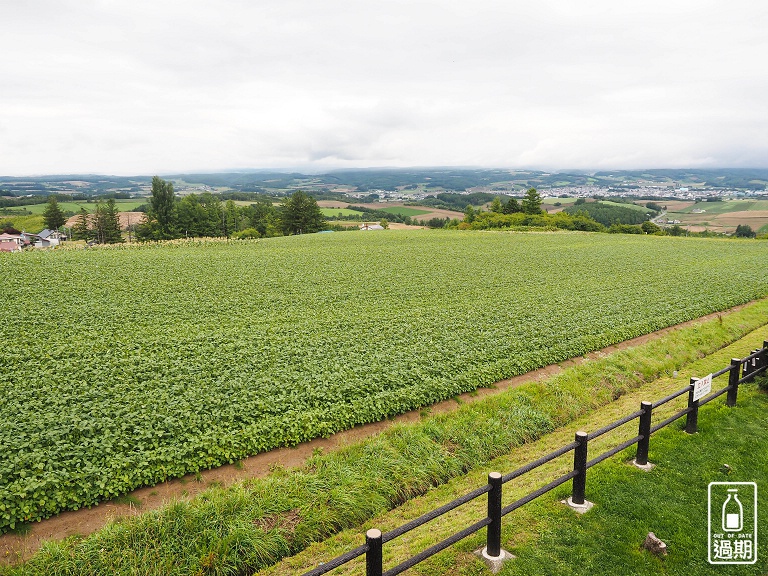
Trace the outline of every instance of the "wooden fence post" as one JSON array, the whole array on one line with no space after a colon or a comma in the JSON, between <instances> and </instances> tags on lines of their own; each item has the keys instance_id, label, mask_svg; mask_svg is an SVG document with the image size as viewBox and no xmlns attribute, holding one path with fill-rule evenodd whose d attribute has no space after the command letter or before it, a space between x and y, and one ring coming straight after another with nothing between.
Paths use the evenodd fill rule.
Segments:
<instances>
[{"instance_id":1,"label":"wooden fence post","mask_svg":"<svg viewBox=\"0 0 768 576\"><path fill-rule=\"evenodd\" d=\"M488 511L488 516L491 521L487 528L486 552L489 557L498 558L501 554L502 493L502 475L497 472L492 472L488 474L488 482L492 489L488 493L488 499L487 503Z\"/></svg>"},{"instance_id":2,"label":"wooden fence post","mask_svg":"<svg viewBox=\"0 0 768 576\"><path fill-rule=\"evenodd\" d=\"M652 403L645 401L641 401L641 409L643 412L639 419L639 426L638 435L643 437L638 441L635 462L637 465L644 466L648 464L649 443L651 430Z\"/></svg>"},{"instance_id":3,"label":"wooden fence post","mask_svg":"<svg viewBox=\"0 0 768 576\"><path fill-rule=\"evenodd\" d=\"M768 341L764 341L763 344L762 364L762 366L767 367L768 367ZM763 375L766 376L766 374L764 371Z\"/></svg>"},{"instance_id":4,"label":"wooden fence post","mask_svg":"<svg viewBox=\"0 0 768 576\"><path fill-rule=\"evenodd\" d=\"M726 404L729 408L735 406L737 400L741 363L741 359L737 358L732 358L731 360L729 374L729 386L730 388L727 393Z\"/></svg>"},{"instance_id":5,"label":"wooden fence post","mask_svg":"<svg viewBox=\"0 0 768 576\"><path fill-rule=\"evenodd\" d=\"M368 546L368 550L366 553L366 576L382 576L383 570L382 557L383 559L382 550L383 543L381 530L376 529L369 529L366 533L366 543Z\"/></svg>"},{"instance_id":6,"label":"wooden fence post","mask_svg":"<svg viewBox=\"0 0 768 576\"><path fill-rule=\"evenodd\" d=\"M690 378L690 387L688 401L688 408L693 409L687 414L685 432L689 434L697 433L698 429L698 416L699 400L693 400L695 385L698 379L696 378Z\"/></svg>"},{"instance_id":7,"label":"wooden fence post","mask_svg":"<svg viewBox=\"0 0 768 576\"><path fill-rule=\"evenodd\" d=\"M578 473L573 479L571 502L574 504L582 506L585 502L585 486L586 482L588 442L588 433L578 430L575 434L575 440L578 444L574 450L574 470Z\"/></svg>"}]
</instances>

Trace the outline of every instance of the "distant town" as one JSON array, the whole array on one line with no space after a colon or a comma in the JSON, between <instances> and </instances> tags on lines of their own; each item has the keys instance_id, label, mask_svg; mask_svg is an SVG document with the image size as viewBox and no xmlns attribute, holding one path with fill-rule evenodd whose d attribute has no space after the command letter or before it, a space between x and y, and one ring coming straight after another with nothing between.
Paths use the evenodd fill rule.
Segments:
<instances>
[{"instance_id":1,"label":"distant town","mask_svg":"<svg viewBox=\"0 0 768 576\"><path fill-rule=\"evenodd\" d=\"M203 174L173 174L160 176L173 182L176 194L236 192L258 193L276 196L287 195L300 189L318 197L347 196L358 200L395 202L420 200L445 192L464 194L483 193L522 197L528 188L535 187L543 197L632 197L636 198L694 200L698 198L734 198L765 197L768 183L768 169L671 170L623 171L586 173L580 172L548 172L523 170L434 168L430 169L381 169L334 171L322 174L304 174L293 172L261 171ZM80 197L110 195L119 198L137 198L149 196L152 176L123 177L94 175L0 177L0 196L17 198L54 194Z\"/></svg>"}]
</instances>

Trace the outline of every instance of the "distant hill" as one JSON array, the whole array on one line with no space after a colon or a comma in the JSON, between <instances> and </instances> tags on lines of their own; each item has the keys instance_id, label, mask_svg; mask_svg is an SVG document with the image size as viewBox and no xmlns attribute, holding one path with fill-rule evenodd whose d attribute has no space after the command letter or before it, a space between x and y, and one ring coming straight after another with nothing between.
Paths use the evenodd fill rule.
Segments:
<instances>
[{"instance_id":1,"label":"distant hill","mask_svg":"<svg viewBox=\"0 0 768 576\"><path fill-rule=\"evenodd\" d=\"M525 170L448 168L409 168L405 169L365 169L332 171L322 174L304 174L296 172L265 171L161 175L164 179L173 181L176 191L226 191L284 195L301 188L319 197L338 195L345 192L360 193L396 192L423 196L444 193L475 193L521 195L531 186L541 190L569 187L603 187L631 194L642 186L657 185L671 188L690 187L700 190L734 189L753 191L765 190L768 183L768 169L660 169L587 172L577 171L549 172ZM55 175L34 177L0 177L0 195L17 196L60 194L102 195L106 194L147 195L151 184L151 176L120 177L97 175Z\"/></svg>"}]
</instances>

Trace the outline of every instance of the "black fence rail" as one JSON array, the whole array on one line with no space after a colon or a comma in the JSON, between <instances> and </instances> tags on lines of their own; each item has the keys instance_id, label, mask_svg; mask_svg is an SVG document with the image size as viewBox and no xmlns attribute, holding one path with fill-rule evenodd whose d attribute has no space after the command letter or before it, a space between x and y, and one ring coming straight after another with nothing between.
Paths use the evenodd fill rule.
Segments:
<instances>
[{"instance_id":1,"label":"black fence rail","mask_svg":"<svg viewBox=\"0 0 768 576\"><path fill-rule=\"evenodd\" d=\"M655 402L641 402L640 409L591 433L576 431L574 441L540 458L505 475L495 472L488 473L488 483L385 534L377 529L367 530L364 544L302 575L319 576L335 569L362 555L366 556L366 576L396 576L443 550L486 527L486 545L482 555L489 559L502 559L501 538L502 517L570 480L572 480L572 495L567 501L576 507L585 506L587 470L636 443L635 465L647 466L650 438L653 433L686 416L685 431L690 434L698 431L698 411L701 406L725 394L727 407L736 405L739 384L751 381L768 368L768 340L761 347L742 359L732 358L730 365L702 379L692 378L688 386ZM487 515L473 524L384 572L382 561L384 544L486 494L487 498ZM502 488L504 484L570 452L573 452L573 467L571 471L508 505L502 508ZM636 419L639 419L638 434L588 461L588 442ZM652 426L653 410L688 393L687 407ZM728 385L716 391L711 392L711 381L728 373Z\"/></svg>"}]
</instances>

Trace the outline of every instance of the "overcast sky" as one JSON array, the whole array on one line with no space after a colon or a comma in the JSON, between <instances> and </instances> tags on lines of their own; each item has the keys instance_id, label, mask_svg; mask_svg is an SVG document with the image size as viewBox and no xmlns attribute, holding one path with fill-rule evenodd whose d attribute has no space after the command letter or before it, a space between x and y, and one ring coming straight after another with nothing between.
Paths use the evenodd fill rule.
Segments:
<instances>
[{"instance_id":1,"label":"overcast sky","mask_svg":"<svg viewBox=\"0 0 768 576\"><path fill-rule=\"evenodd\" d=\"M532 1L504 0L427 1L423 0L101 0L1 0L0 11L0 175L95 173L127 175L257 168L298 168L309 171L344 167L407 166L471 166L558 169L685 167L768 167L768 3L755 0Z\"/></svg>"}]
</instances>

